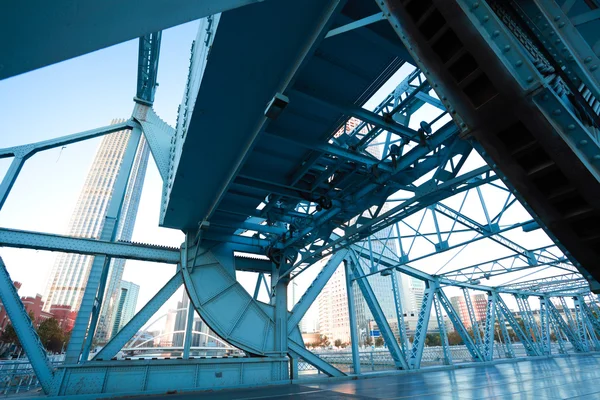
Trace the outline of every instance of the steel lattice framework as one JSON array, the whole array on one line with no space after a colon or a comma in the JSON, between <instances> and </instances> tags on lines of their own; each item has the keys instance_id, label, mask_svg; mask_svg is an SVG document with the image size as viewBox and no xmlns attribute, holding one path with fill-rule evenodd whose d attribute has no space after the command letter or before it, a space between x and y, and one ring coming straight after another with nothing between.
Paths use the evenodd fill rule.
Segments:
<instances>
[{"instance_id":1,"label":"steel lattice framework","mask_svg":"<svg viewBox=\"0 0 600 400\"><path fill-rule=\"evenodd\" d=\"M600 75L598 54L600 18L596 1L514 0L396 0L208 1L180 1L177 10L167 10L161 1L148 1L142 14L114 1L103 6L115 18L107 18L93 5L82 6L75 16L50 10L56 5L38 4L33 15L17 4L0 18L0 29L18 32L14 41L0 43L0 54L8 55L0 69L0 80L139 36L138 83L132 115L126 122L49 140L0 150L0 158L13 158L0 187L1 208L24 164L35 153L126 129L132 131L99 240L0 228L0 246L94 255L94 260L63 365L52 367L1 260L0 296L44 391L57 396L148 393L220 387L224 375L228 386L250 386L298 379L300 362L333 377L347 375L341 367L305 347L298 325L338 267L344 268L352 344L351 374L362 375L355 305L362 295L388 348L391 369L421 369L432 311L441 337L443 365L456 365L444 320L448 319L465 345L468 361L489 362L499 357L517 358L516 341L529 357L600 350L600 307L593 292L597 292L600 207ZM179 249L114 241L134 154L143 134L164 182L160 225L184 231L186 239ZM176 264L177 272L154 297L89 361L111 257ZM184 285L191 302L181 360L120 361L113 358L178 289ZM188 80L173 128L153 111L162 30L199 17L200 27L191 51ZM231 359L190 359L193 310L226 342L244 351L248 357ZM424 282L425 289L412 342L406 330L399 278L403 274ZM370 280L372 276L390 277L397 328L386 317ZM288 310L287 287L304 272L325 264L301 298ZM254 294L248 293L237 279L236 270L258 273ZM470 292L486 294L485 318L475 316ZM455 309L447 293L462 289L468 318ZM400 70L407 72L387 96L380 96L383 87ZM23 15L38 22L43 35L22 30ZM263 285L270 301L258 300ZM530 248L533 234L544 243ZM382 99L377 106L366 106L372 98ZM293 14L297 24L281 23ZM122 22L120 15L139 15ZM513 313L505 301L518 305Z\"/></svg>"}]
</instances>

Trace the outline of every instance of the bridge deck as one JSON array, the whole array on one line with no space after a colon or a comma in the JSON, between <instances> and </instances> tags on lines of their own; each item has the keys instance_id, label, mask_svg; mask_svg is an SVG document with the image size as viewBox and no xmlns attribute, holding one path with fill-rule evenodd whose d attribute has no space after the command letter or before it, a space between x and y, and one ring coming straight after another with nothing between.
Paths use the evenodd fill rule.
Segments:
<instances>
[{"instance_id":1,"label":"bridge deck","mask_svg":"<svg viewBox=\"0 0 600 400\"><path fill-rule=\"evenodd\" d=\"M425 371L400 375L384 376L367 379L337 381L315 384L310 383L247 389L227 390L216 392L199 392L176 395L144 397L150 399L185 400L195 398L210 400L236 399L241 400L264 399L431 399L600 399L600 387L596 384L600 376L600 355L587 355L562 358L527 360L517 362L438 371Z\"/></svg>"}]
</instances>

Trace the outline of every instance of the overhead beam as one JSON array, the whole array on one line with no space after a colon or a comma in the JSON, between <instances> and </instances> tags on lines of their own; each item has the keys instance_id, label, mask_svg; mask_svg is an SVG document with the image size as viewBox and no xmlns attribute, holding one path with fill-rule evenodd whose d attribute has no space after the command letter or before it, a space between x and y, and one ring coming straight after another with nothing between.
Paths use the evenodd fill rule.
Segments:
<instances>
[{"instance_id":1,"label":"overhead beam","mask_svg":"<svg viewBox=\"0 0 600 400\"><path fill-rule=\"evenodd\" d=\"M90 255L105 255L112 258L120 258L174 264L180 263L180 251L177 249L135 244L131 243L105 241L88 238L80 238L44 233L26 231L4 228L0 228L0 246L6 247L21 248L52 251Z\"/></svg>"},{"instance_id":2,"label":"overhead beam","mask_svg":"<svg viewBox=\"0 0 600 400\"><path fill-rule=\"evenodd\" d=\"M325 38L328 38L334 36L353 30L375 23L386 19L383 12L378 13L347 24L333 29L326 34Z\"/></svg>"},{"instance_id":3,"label":"overhead beam","mask_svg":"<svg viewBox=\"0 0 600 400\"><path fill-rule=\"evenodd\" d=\"M0 17L0 52L3 56L0 68L0 80L101 49L188 22L264 0L175 0L171 1L149 0L143 2L112 0L100 1L84 0L76 2L69 0L57 0L50 2L42 0L33 0L25 2L17 0L7 0L3 5Z\"/></svg>"}]
</instances>

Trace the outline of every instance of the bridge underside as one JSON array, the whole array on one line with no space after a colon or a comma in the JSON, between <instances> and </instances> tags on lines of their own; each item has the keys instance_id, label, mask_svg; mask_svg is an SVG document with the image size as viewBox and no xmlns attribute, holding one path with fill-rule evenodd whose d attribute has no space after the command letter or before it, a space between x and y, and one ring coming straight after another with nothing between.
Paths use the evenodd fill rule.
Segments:
<instances>
[{"instance_id":1,"label":"bridge underside","mask_svg":"<svg viewBox=\"0 0 600 400\"><path fill-rule=\"evenodd\" d=\"M0 44L15 61L0 69L0 80L140 35L137 93L130 121L42 142L0 150L0 158L12 158L12 163L0 186L1 209L25 161L38 152L123 130L132 132L98 237L84 238L0 228L0 246L75 253L94 257L63 365L54 368L0 258L0 297L45 394L60 396L124 395L261 386L250 391L214 393L215 398L299 397L314 398L464 397L593 396L599 358L582 354L600 350L600 302L592 293L600 292L600 145L599 6L595 0L542 1L390 0L206 1L192 14L181 8L162 21L160 2L150 1L140 22L111 30L113 36L97 39L105 24L89 24L96 10L83 7L80 14L42 12L47 36L24 34L21 40ZM176 265L176 271L151 300L94 355L90 356L111 259L131 259ZM137 146L145 138L163 181L160 224L186 234L180 249L119 242L117 229ZM166 124L153 110L162 29L201 16L200 27L191 51L188 80L174 128ZM177 357L116 360L119 351L130 346L160 308L182 287L189 302L183 342ZM301 322L336 272L339 286L334 299L347 305L338 321L346 325L350 349L346 357L307 349L300 330ZM197 358L190 353L196 311L219 339L245 356L238 358ZM288 302L288 292L309 268L320 269L300 297ZM368 373L369 364L372 372L380 365L397 375L356 381L342 380ZM254 291L241 284L241 271L257 277ZM407 305L403 294L420 287L418 304ZM380 338L386 350L369 354L371 336ZM64 22L72 16L85 26L73 26L64 42ZM335 379L324 384L310 379L305 370ZM25 62L20 53L27 44L36 55ZM481 295L475 313L471 298L473 291ZM264 388L266 384L299 382L303 384ZM472 363L482 363L466 370L451 367ZM435 364L440 371L415 372ZM47 44L53 40L64 48L61 52ZM464 256L480 241L487 244ZM77 33L97 40L81 40Z\"/></svg>"}]
</instances>

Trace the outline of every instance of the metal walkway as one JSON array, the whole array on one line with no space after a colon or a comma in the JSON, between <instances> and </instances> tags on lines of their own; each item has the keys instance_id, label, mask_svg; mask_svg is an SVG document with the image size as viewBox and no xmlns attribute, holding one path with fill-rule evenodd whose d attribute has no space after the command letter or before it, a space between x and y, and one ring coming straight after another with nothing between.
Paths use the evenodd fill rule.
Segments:
<instances>
[{"instance_id":1,"label":"metal walkway","mask_svg":"<svg viewBox=\"0 0 600 400\"><path fill-rule=\"evenodd\" d=\"M600 376L600 354L559 358L527 360L491 365L476 366L469 368L438 370L353 380L342 380L328 383L276 386L262 388L235 390L226 390L214 393L198 392L176 395L144 397L150 400L160 399L183 400L200 398L204 400L307 399L313 400L324 399L468 399L600 399L600 388L596 383Z\"/></svg>"}]
</instances>

